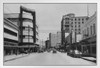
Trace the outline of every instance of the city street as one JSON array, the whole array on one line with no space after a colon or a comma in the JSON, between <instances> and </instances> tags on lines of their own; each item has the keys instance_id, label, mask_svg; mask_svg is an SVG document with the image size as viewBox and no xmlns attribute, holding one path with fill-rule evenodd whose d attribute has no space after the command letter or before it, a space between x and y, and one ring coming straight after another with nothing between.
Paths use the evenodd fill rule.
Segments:
<instances>
[{"instance_id":1,"label":"city street","mask_svg":"<svg viewBox=\"0 0 100 68\"><path fill-rule=\"evenodd\" d=\"M93 62L92 62L79 58L74 58L69 56L68 57L66 53L61 53L59 52L55 53L49 52L51 53L46 52L44 53L33 53L28 56L27 56L13 60L5 62L4 61L4 66L46 66L44 65L48 66L53 65L54 66L58 65L58 66L63 65L67 66L65 65L71 66L69 65L73 66L76 65L74 66L79 65L80 66L87 65L85 66L92 65L93 66L97 64Z\"/></svg>"}]
</instances>

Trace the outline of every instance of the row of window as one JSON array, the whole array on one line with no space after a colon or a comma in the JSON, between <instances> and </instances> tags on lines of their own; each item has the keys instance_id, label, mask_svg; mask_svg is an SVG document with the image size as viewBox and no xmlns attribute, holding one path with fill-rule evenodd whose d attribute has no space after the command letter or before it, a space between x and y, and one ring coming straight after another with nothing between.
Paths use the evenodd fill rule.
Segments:
<instances>
[{"instance_id":1,"label":"row of window","mask_svg":"<svg viewBox=\"0 0 100 68\"><path fill-rule=\"evenodd\" d=\"M77 23L80 24L80 22L71 22L71 24L75 23L76 25ZM69 22L66 22L66 24L69 24ZM84 24L84 22L81 23Z\"/></svg>"},{"instance_id":2,"label":"row of window","mask_svg":"<svg viewBox=\"0 0 100 68\"><path fill-rule=\"evenodd\" d=\"M76 32L81 30L79 29L75 29ZM72 30L73 30L73 29L72 28Z\"/></svg>"},{"instance_id":3,"label":"row of window","mask_svg":"<svg viewBox=\"0 0 100 68\"><path fill-rule=\"evenodd\" d=\"M76 23L80 24L81 22L71 22L71 24L75 24L73 23L78 24ZM66 24L69 24L69 22L66 22ZM85 23L83 22L82 22L83 25Z\"/></svg>"},{"instance_id":4,"label":"row of window","mask_svg":"<svg viewBox=\"0 0 100 68\"><path fill-rule=\"evenodd\" d=\"M83 34L84 36L88 36L96 33L96 31L95 27L96 29L95 24L94 24L92 25L91 26L86 28L86 29L83 30Z\"/></svg>"},{"instance_id":5,"label":"row of window","mask_svg":"<svg viewBox=\"0 0 100 68\"><path fill-rule=\"evenodd\" d=\"M80 22L71 22L71 24L75 23L76 25L77 23L80 24ZM81 23L84 24L84 22Z\"/></svg>"},{"instance_id":6,"label":"row of window","mask_svg":"<svg viewBox=\"0 0 100 68\"><path fill-rule=\"evenodd\" d=\"M9 42L7 42L4 40L5 41L4 44L5 45L10 45L14 46L19 45L17 43Z\"/></svg>"},{"instance_id":7,"label":"row of window","mask_svg":"<svg viewBox=\"0 0 100 68\"><path fill-rule=\"evenodd\" d=\"M89 19L87 18L73 18L75 19L71 19L71 21L76 20L74 21L78 20L78 21L82 20L83 21Z\"/></svg>"},{"instance_id":8,"label":"row of window","mask_svg":"<svg viewBox=\"0 0 100 68\"><path fill-rule=\"evenodd\" d=\"M16 36L17 36L17 33L10 30L6 28L4 28L4 32L11 35Z\"/></svg>"},{"instance_id":9,"label":"row of window","mask_svg":"<svg viewBox=\"0 0 100 68\"><path fill-rule=\"evenodd\" d=\"M71 25L71 28L73 28L73 25ZM75 29L77 26L77 25L75 25ZM78 25L79 29L80 27L80 25Z\"/></svg>"},{"instance_id":10,"label":"row of window","mask_svg":"<svg viewBox=\"0 0 100 68\"><path fill-rule=\"evenodd\" d=\"M76 29L74 30L77 34L81 34L81 30L80 29ZM73 30L72 28L71 30Z\"/></svg>"}]
</instances>

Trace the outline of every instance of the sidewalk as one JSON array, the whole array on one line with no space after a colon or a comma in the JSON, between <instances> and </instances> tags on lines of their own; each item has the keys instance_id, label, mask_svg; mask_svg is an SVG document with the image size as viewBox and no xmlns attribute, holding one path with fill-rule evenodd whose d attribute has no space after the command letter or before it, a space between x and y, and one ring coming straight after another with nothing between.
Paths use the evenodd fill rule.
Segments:
<instances>
[{"instance_id":1,"label":"sidewalk","mask_svg":"<svg viewBox=\"0 0 100 68\"><path fill-rule=\"evenodd\" d=\"M83 59L89 61L96 63L96 58L92 57L82 57L79 59ZM64 55L63 53L63 55L67 56L66 52Z\"/></svg>"},{"instance_id":2,"label":"sidewalk","mask_svg":"<svg viewBox=\"0 0 100 68\"><path fill-rule=\"evenodd\" d=\"M95 62L96 64L96 58L92 57L80 57L83 59L89 61Z\"/></svg>"},{"instance_id":3,"label":"sidewalk","mask_svg":"<svg viewBox=\"0 0 100 68\"><path fill-rule=\"evenodd\" d=\"M18 55L12 55L4 56L4 62L5 62L17 59L23 57L28 56L28 54L20 54Z\"/></svg>"}]
</instances>

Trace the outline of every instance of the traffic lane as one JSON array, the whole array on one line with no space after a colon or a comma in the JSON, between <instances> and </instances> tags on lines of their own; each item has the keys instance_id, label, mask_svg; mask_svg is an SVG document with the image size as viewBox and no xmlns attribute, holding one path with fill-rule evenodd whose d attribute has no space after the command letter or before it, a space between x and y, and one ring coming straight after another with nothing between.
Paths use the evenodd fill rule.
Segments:
<instances>
[{"instance_id":1,"label":"traffic lane","mask_svg":"<svg viewBox=\"0 0 100 68\"><path fill-rule=\"evenodd\" d=\"M45 66L45 65L48 66L49 65L50 67L50 65L55 66L58 65L56 66L62 65L66 66L66 65L70 66L69 65L73 66L71 65L80 65L78 66L83 65L97 65L95 63L81 59L82 58L74 58L66 55L68 54L64 53L56 52L58 53L42 53L30 54L29 56L21 58L16 60L10 61L4 64L5 65L18 66L42 66L40 65Z\"/></svg>"}]
</instances>

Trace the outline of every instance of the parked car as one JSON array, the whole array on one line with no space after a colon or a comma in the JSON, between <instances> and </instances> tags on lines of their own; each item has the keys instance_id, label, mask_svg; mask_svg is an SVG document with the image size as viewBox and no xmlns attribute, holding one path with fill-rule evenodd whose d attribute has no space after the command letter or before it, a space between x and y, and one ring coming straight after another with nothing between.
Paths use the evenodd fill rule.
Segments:
<instances>
[{"instance_id":1,"label":"parked car","mask_svg":"<svg viewBox=\"0 0 100 68\"><path fill-rule=\"evenodd\" d=\"M80 58L82 54L80 51L76 50L69 50L71 51L67 52L67 55L77 58Z\"/></svg>"},{"instance_id":2,"label":"parked car","mask_svg":"<svg viewBox=\"0 0 100 68\"><path fill-rule=\"evenodd\" d=\"M82 54L83 53L77 50L74 50L74 57L79 58L80 58Z\"/></svg>"}]
</instances>

